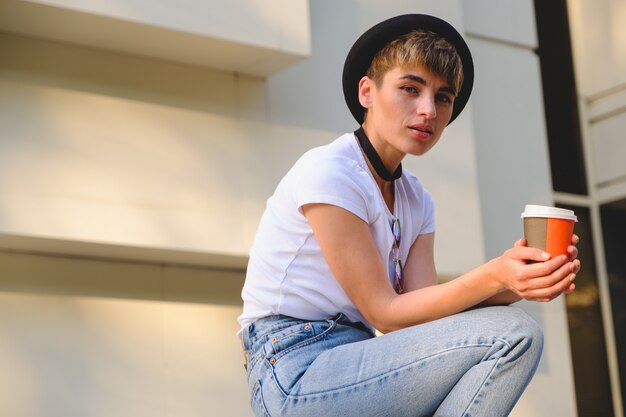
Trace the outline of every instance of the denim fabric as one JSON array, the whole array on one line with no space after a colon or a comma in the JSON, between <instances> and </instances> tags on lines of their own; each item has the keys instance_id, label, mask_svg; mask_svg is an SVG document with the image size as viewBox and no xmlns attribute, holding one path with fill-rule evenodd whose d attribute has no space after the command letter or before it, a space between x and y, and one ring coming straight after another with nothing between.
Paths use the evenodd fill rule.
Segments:
<instances>
[{"instance_id":1,"label":"denim fabric","mask_svg":"<svg viewBox=\"0 0 626 417\"><path fill-rule=\"evenodd\" d=\"M347 323L341 315L334 319L312 322L279 315L258 320L243 331L243 342L249 358L247 370L252 409L257 417L295 416L300 417L352 416L365 417L437 416L456 417L496 417L508 415L532 377L537 367L543 346L543 334L537 323L520 309L513 307L489 307L468 311L442 319L374 337L368 330Z\"/></svg>"}]
</instances>

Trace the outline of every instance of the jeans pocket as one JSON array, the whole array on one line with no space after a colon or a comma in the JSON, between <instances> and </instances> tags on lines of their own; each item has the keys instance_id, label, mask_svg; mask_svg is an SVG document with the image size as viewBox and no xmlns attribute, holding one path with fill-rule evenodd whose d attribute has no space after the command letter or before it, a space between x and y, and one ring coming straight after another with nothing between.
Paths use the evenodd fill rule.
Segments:
<instances>
[{"instance_id":1,"label":"jeans pocket","mask_svg":"<svg viewBox=\"0 0 626 417\"><path fill-rule=\"evenodd\" d=\"M271 367L273 379L277 387L284 395L288 395L291 390L315 358L325 350L322 341L328 336L335 327L335 321L331 320L304 322L288 327L269 335L264 348L265 359Z\"/></svg>"},{"instance_id":2,"label":"jeans pocket","mask_svg":"<svg viewBox=\"0 0 626 417\"><path fill-rule=\"evenodd\" d=\"M266 357L272 365L283 356L299 348L315 342L317 340L324 337L335 325L334 321L330 320L310 322L303 322L280 330L267 336L267 342L264 349Z\"/></svg>"}]
</instances>

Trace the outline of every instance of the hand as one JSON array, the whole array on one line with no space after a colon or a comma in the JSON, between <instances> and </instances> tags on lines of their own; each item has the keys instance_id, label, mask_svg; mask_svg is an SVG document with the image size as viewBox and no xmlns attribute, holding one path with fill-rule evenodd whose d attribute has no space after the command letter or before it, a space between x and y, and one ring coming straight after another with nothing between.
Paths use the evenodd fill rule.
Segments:
<instances>
[{"instance_id":1,"label":"hand","mask_svg":"<svg viewBox=\"0 0 626 417\"><path fill-rule=\"evenodd\" d=\"M575 288L573 282L580 267L580 261L576 259L578 252L576 245L579 241L578 236L573 236L572 245L568 247L567 254L550 259L550 255L539 249L527 247L525 239L518 240L513 247L505 252L499 257L487 263L493 268L492 273L495 279L500 282L503 290L509 290L526 300L546 302L551 300L563 293L571 293ZM528 264L526 260L537 262Z\"/></svg>"}]
</instances>

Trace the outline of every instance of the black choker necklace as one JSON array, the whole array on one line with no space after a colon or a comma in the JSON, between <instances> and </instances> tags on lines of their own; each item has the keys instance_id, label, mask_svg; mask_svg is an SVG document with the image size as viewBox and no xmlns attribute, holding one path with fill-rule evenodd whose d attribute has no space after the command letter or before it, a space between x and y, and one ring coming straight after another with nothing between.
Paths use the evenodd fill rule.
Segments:
<instances>
[{"instance_id":1,"label":"black choker necklace","mask_svg":"<svg viewBox=\"0 0 626 417\"><path fill-rule=\"evenodd\" d=\"M394 181L402 176L402 165L400 164L394 173L390 173L383 163L380 157L371 143L362 126L354 132L354 133L358 140L360 145L377 174L385 181Z\"/></svg>"}]
</instances>

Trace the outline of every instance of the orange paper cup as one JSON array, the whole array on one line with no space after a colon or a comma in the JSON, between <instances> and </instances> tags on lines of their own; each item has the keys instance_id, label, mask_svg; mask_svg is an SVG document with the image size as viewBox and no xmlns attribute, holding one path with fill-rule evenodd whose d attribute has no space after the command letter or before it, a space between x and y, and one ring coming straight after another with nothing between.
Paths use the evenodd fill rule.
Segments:
<instances>
[{"instance_id":1,"label":"orange paper cup","mask_svg":"<svg viewBox=\"0 0 626 417\"><path fill-rule=\"evenodd\" d=\"M554 257L567 253L567 248L571 243L573 233L574 225L577 221L577 217L572 210L563 209L554 207L531 205L526 205L522 216L524 223L524 234L527 242L527 246L542 249Z\"/></svg>"}]
</instances>

